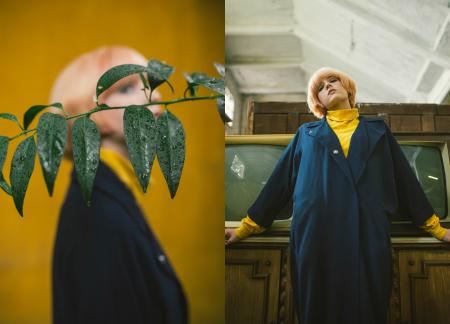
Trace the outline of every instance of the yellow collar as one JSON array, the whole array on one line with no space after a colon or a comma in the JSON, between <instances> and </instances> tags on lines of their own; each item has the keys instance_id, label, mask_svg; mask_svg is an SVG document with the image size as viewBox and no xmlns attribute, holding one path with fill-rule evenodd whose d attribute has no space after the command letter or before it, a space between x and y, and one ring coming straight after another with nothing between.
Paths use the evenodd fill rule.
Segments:
<instances>
[{"instance_id":1,"label":"yellow collar","mask_svg":"<svg viewBox=\"0 0 450 324\"><path fill-rule=\"evenodd\" d=\"M144 197L144 194L140 185L139 181L134 172L132 165L129 160L122 156L118 153L110 149L104 148L100 148L100 160L113 170L113 171L117 176L126 186L132 193L137 202L140 203Z\"/></svg>"},{"instance_id":2,"label":"yellow collar","mask_svg":"<svg viewBox=\"0 0 450 324\"><path fill-rule=\"evenodd\" d=\"M328 110L326 116L327 120L338 121L338 122L351 121L356 119L360 116L359 115L358 109L354 108L349 108L351 109Z\"/></svg>"}]
</instances>

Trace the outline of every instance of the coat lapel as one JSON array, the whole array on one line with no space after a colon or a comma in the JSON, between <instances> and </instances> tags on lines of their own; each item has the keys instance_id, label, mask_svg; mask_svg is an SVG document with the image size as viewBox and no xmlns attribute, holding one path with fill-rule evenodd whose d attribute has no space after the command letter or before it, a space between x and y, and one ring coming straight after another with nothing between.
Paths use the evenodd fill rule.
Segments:
<instances>
[{"instance_id":1,"label":"coat lapel","mask_svg":"<svg viewBox=\"0 0 450 324\"><path fill-rule=\"evenodd\" d=\"M366 166L367 162L380 138L385 134L386 130L383 120L376 118L370 119L360 116L360 121L351 139L349 150L347 158L345 158L342 148L336 135L323 117L321 121L309 124L306 130L306 134L314 138L324 146L345 175L347 176L351 183L356 184L361 176Z\"/></svg>"},{"instance_id":2,"label":"coat lapel","mask_svg":"<svg viewBox=\"0 0 450 324\"><path fill-rule=\"evenodd\" d=\"M325 147L333 159L338 165L342 171L347 177L351 183L353 183L353 179L347 162L338 139L333 131L326 121L325 116L319 123L317 128L307 130L307 134L313 137Z\"/></svg>"},{"instance_id":3,"label":"coat lapel","mask_svg":"<svg viewBox=\"0 0 450 324\"><path fill-rule=\"evenodd\" d=\"M94 183L94 187L101 191L112 199L116 201L124 208L135 223L145 235L150 235L148 226L140 209L136 203L132 193L127 188L119 179L113 171L100 160ZM72 175L73 181L77 181L76 175L74 170Z\"/></svg>"},{"instance_id":4,"label":"coat lapel","mask_svg":"<svg viewBox=\"0 0 450 324\"><path fill-rule=\"evenodd\" d=\"M356 184L361 176L372 153L376 145L380 139L385 133L386 129L385 129L383 120L379 119L367 119L363 116L359 116L360 121L351 139L348 156L347 158L350 169L353 176L354 182Z\"/></svg>"}]
</instances>

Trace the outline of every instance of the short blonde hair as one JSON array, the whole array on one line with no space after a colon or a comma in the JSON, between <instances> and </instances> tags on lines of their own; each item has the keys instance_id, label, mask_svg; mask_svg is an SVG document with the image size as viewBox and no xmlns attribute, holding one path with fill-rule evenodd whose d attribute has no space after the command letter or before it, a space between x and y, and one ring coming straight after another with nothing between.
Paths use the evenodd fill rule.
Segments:
<instances>
[{"instance_id":1,"label":"short blonde hair","mask_svg":"<svg viewBox=\"0 0 450 324\"><path fill-rule=\"evenodd\" d=\"M309 109L315 116L319 118L323 118L326 114L326 108L321 103L318 97L318 89L322 81L332 76L337 77L341 82L344 88L347 92L349 97L350 106L355 108L356 100L356 86L354 80L344 73L338 70L328 67L323 67L318 70L313 74L309 80L308 84L308 88L307 101Z\"/></svg>"},{"instance_id":2,"label":"short blonde hair","mask_svg":"<svg viewBox=\"0 0 450 324\"><path fill-rule=\"evenodd\" d=\"M122 64L136 64L145 65L147 60L142 54L131 48L124 46L104 46L81 55L68 64L57 77L52 88L49 100L51 103L58 102L63 103L65 114L72 115L86 112L95 107L94 96L96 92L96 85L98 80L103 73L114 66ZM66 147L66 156L70 158L72 149L71 144L71 130L75 118L68 121L69 126L68 139ZM105 116L101 113L95 113L91 118L96 122L101 132L105 121ZM101 98L109 92L107 90L99 96L99 103L101 103ZM53 108L51 112L60 114L60 110Z\"/></svg>"}]
</instances>

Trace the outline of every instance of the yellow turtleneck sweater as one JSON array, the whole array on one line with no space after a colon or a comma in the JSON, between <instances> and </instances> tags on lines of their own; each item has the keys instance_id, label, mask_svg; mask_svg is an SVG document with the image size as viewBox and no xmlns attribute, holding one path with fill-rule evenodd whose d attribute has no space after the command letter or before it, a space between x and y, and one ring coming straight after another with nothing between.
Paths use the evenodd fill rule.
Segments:
<instances>
[{"instance_id":1,"label":"yellow turtleneck sweater","mask_svg":"<svg viewBox=\"0 0 450 324\"><path fill-rule=\"evenodd\" d=\"M358 109L351 109L329 110L326 115L326 119L329 125L335 133L338 138L346 158L347 157L351 138L359 123L359 116ZM252 234L256 234L264 232L267 229L256 224L248 215L242 219L240 227L236 231L236 235L241 239L246 237ZM435 237L440 240L445 236L446 230L445 228L441 227L438 217L434 214L420 227L431 234Z\"/></svg>"},{"instance_id":2,"label":"yellow turtleneck sweater","mask_svg":"<svg viewBox=\"0 0 450 324\"><path fill-rule=\"evenodd\" d=\"M115 151L110 149L104 148L100 148L100 160L110 168L132 193L135 199L140 206L144 198L144 194L140 185L139 181L134 172L134 170L130 161Z\"/></svg>"}]
</instances>

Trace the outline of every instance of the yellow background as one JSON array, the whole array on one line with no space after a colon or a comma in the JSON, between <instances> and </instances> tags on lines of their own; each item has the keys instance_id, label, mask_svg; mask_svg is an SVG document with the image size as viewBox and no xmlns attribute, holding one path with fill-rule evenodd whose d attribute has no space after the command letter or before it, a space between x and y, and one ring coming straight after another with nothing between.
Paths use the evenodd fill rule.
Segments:
<instances>
[{"instance_id":1,"label":"yellow background","mask_svg":"<svg viewBox=\"0 0 450 324\"><path fill-rule=\"evenodd\" d=\"M99 46L121 44L133 47L148 57L163 60L177 68L172 79L178 98L186 85L181 72L201 71L216 75L212 62L224 62L224 0L108 1L78 0L74 1L41 1L0 1L0 58L1 83L0 112L14 112L21 120L25 110L32 105L46 103L52 83L60 70L76 56ZM179 189L175 199L171 200L158 165L154 165L152 174L156 182L148 191L145 209L150 223L170 258L182 282L188 297L191 323L224 323L224 254L222 234L223 226L223 146L224 130L216 111L215 102L180 103L170 109L182 120L186 133L187 156ZM51 323L51 257L58 212L67 188L71 165L65 161L59 171L53 198L48 197L38 158L25 200L23 220L16 211L11 198L0 191L0 323ZM18 133L15 124L0 119L0 135L12 135ZM11 154L21 139L11 142L4 174L8 180ZM173 97L164 84L161 88L164 99Z\"/></svg>"}]
</instances>

